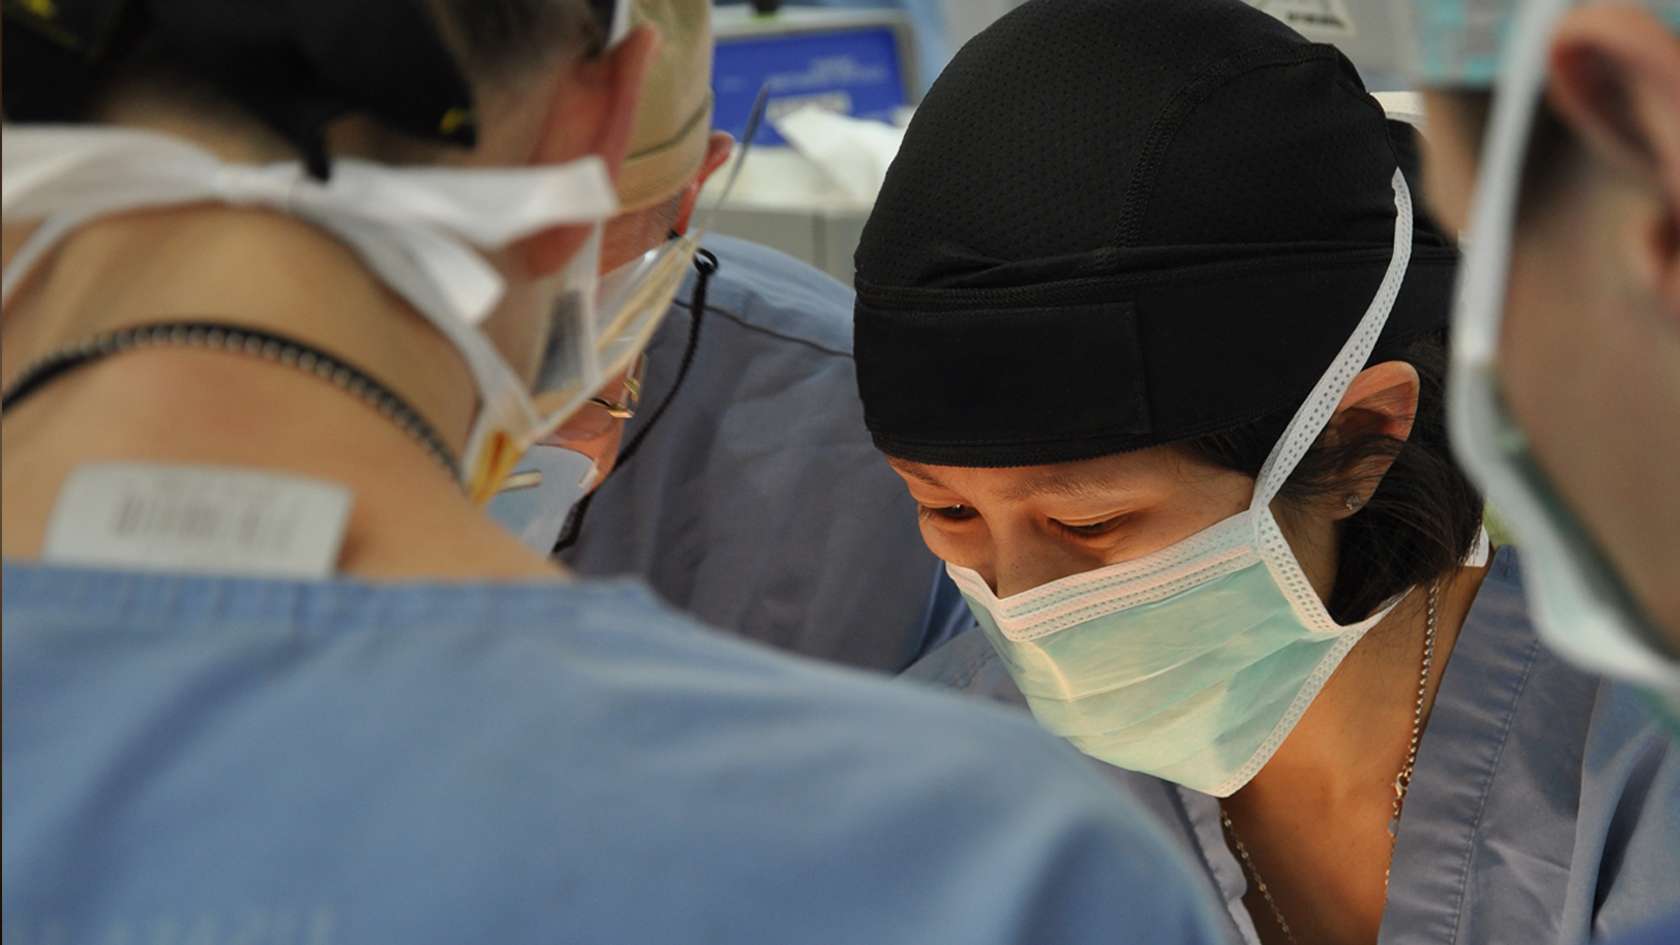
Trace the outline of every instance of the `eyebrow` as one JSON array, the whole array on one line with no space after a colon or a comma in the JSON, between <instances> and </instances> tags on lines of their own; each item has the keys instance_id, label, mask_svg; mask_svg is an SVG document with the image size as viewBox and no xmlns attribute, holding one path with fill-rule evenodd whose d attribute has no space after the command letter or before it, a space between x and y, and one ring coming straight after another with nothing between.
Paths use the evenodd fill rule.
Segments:
<instances>
[{"instance_id":1,"label":"eyebrow","mask_svg":"<svg viewBox=\"0 0 1680 945\"><path fill-rule=\"evenodd\" d=\"M1010 501L1020 501L1038 496L1051 495L1071 498L1112 497L1116 493L1124 493L1130 491L1100 481L1092 477L1078 477L1054 470L1045 470L1003 492L1002 497ZM919 464L908 462L889 460L889 465L904 474L925 484L942 489L951 488Z\"/></svg>"}]
</instances>

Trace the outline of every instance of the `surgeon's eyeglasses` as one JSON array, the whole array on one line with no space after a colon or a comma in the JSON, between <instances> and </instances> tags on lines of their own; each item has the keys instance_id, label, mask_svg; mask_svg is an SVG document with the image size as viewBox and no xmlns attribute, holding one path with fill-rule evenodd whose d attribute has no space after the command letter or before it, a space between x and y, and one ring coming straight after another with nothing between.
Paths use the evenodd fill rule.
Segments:
<instances>
[{"instance_id":1,"label":"surgeon's eyeglasses","mask_svg":"<svg viewBox=\"0 0 1680 945\"><path fill-rule=\"evenodd\" d=\"M557 444L595 440L612 432L617 425L633 418L639 406L647 364L647 357L643 353L634 360L611 398L603 396L593 396L544 441Z\"/></svg>"}]
</instances>

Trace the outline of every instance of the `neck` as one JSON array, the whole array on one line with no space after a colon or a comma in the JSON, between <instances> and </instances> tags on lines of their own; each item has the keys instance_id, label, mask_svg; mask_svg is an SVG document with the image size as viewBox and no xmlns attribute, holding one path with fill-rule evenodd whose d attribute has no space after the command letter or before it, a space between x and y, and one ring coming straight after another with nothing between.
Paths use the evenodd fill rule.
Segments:
<instances>
[{"instance_id":1,"label":"neck","mask_svg":"<svg viewBox=\"0 0 1680 945\"><path fill-rule=\"evenodd\" d=\"M336 482L350 489L355 499L339 568L364 577L554 577L554 569L494 525L466 500L453 478L420 444L347 393L296 370L232 354L160 347L114 356L64 376L5 414L0 443L8 460L0 487L0 535L7 558L37 557L52 506L64 477L84 463L125 460L263 468ZM0 323L0 376L10 383L33 359L117 328L172 319L210 319L274 331L329 352L371 374L410 404L458 454L464 448L477 401L468 369L447 342L368 273L349 250L311 226L278 214L225 207L195 207L103 219L70 236L19 288ZM21 234L7 230L8 259Z\"/></svg>"},{"instance_id":2,"label":"neck","mask_svg":"<svg viewBox=\"0 0 1680 945\"><path fill-rule=\"evenodd\" d=\"M1373 629L1346 656L1282 746L1250 783L1226 802L1233 815L1265 816L1264 812L1283 806L1324 812L1392 801L1394 780L1405 761L1412 732L1428 618L1428 586L1420 586ZM1437 609L1437 626L1433 661L1424 696L1425 722L1447 663L1486 569L1462 568L1441 581Z\"/></svg>"}]
</instances>

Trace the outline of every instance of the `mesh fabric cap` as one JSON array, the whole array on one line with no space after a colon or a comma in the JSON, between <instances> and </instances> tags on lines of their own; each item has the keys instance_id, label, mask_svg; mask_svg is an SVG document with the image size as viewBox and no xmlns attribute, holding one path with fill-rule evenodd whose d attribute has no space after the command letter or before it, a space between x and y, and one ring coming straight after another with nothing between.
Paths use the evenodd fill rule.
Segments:
<instances>
[{"instance_id":1,"label":"mesh fabric cap","mask_svg":"<svg viewBox=\"0 0 1680 945\"><path fill-rule=\"evenodd\" d=\"M1155 445L1234 427L1300 403L1363 314L1390 260L1394 223L1392 173L1413 145L1365 92L1350 64L1331 47L1309 43L1273 18L1235 0L1031 0L970 42L943 73L918 110L868 223L857 253L856 349L866 421L882 450L907 459L948 465L999 466L1060 462ZM1445 323L1454 254L1437 231L1422 220L1411 269L1377 354Z\"/></svg>"}]
</instances>

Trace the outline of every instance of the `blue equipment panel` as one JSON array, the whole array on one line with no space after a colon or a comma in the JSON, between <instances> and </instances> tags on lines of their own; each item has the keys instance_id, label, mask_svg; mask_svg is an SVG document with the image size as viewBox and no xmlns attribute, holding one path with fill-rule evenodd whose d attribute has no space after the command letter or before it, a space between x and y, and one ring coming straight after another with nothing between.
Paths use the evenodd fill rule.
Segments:
<instances>
[{"instance_id":1,"label":"blue equipment panel","mask_svg":"<svg viewBox=\"0 0 1680 945\"><path fill-rule=\"evenodd\" d=\"M880 24L811 31L717 37L712 84L715 96L714 128L741 137L760 87L768 85L767 117L773 117L812 103L855 117L892 121L896 110L911 103L898 34L890 25ZM780 146L786 144L769 121L758 133L757 143Z\"/></svg>"}]
</instances>

